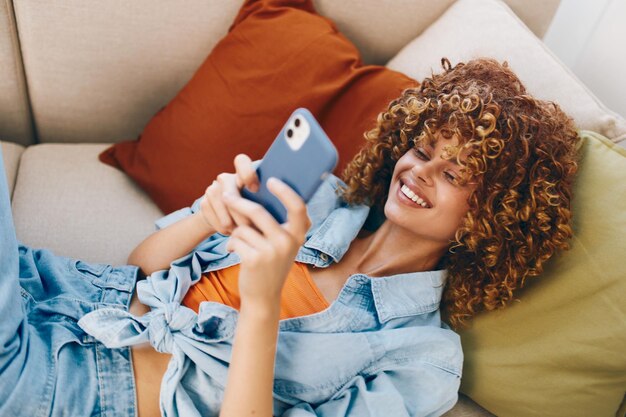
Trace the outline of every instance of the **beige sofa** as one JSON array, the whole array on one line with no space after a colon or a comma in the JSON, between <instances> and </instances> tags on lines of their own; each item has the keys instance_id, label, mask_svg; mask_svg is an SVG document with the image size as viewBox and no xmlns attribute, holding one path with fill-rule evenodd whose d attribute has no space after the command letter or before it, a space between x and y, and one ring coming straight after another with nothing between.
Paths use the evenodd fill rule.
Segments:
<instances>
[{"instance_id":1,"label":"beige sofa","mask_svg":"<svg viewBox=\"0 0 626 417\"><path fill-rule=\"evenodd\" d=\"M0 131L18 238L28 245L49 248L60 255L113 264L124 264L129 253L143 238L154 230L153 221L163 215L146 194L121 172L98 161L97 156L109 143L136 137L153 114L176 94L227 30L242 0L191 0L183 3L149 0L93 2L78 1L8 0L0 4ZM442 55L454 62L485 54L509 62L535 96L556 100L573 116L581 128L595 130L615 141L626 145L626 122L601 104L543 45L538 38L544 34L558 6L558 0L508 0L507 5L496 0L438 0L315 0L319 12L335 20L342 31L360 48L365 62L386 65L420 80L437 66ZM475 416L490 415L464 395L448 416Z\"/></svg>"}]
</instances>

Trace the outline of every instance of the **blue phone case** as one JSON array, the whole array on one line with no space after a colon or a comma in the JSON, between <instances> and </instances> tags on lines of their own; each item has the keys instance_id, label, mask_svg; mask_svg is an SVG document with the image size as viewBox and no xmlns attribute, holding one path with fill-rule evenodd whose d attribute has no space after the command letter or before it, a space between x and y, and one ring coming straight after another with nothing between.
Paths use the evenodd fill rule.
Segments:
<instances>
[{"instance_id":1,"label":"blue phone case","mask_svg":"<svg viewBox=\"0 0 626 417\"><path fill-rule=\"evenodd\" d=\"M245 188L241 191L242 196L263 205L279 223L284 223L286 219L286 210L280 201L267 189L266 184L268 178L275 177L283 181L296 191L307 203L324 179L336 166L338 159L338 152L312 114L306 108L298 108L293 112L264 156L256 171L259 178L260 186L259 191L254 193Z\"/></svg>"}]
</instances>

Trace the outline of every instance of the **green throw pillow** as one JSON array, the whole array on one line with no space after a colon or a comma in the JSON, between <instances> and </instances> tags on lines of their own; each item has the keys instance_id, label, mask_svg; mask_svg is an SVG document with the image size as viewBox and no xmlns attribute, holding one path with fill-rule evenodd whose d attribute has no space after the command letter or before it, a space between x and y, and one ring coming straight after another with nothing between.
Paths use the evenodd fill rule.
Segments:
<instances>
[{"instance_id":1,"label":"green throw pillow","mask_svg":"<svg viewBox=\"0 0 626 417\"><path fill-rule=\"evenodd\" d=\"M542 275L528 281L527 287L518 293L519 300L505 309L480 315L474 320L473 327L462 333L465 361L461 390L481 405L500 417L578 417L615 417L626 391L626 151L597 133L581 130L581 157L579 170L574 189L573 205L575 234L570 249L551 260ZM623 415L623 406L618 414Z\"/></svg>"}]
</instances>

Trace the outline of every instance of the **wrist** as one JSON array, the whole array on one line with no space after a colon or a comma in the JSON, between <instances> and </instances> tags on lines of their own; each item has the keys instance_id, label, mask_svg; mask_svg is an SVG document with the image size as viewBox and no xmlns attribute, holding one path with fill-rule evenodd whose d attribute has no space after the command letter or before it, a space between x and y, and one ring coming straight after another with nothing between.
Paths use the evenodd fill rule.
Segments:
<instances>
[{"instance_id":1,"label":"wrist","mask_svg":"<svg viewBox=\"0 0 626 417\"><path fill-rule=\"evenodd\" d=\"M193 214L197 225L199 229L203 231L205 234L210 235L215 234L216 230L211 224L201 210Z\"/></svg>"},{"instance_id":2,"label":"wrist","mask_svg":"<svg viewBox=\"0 0 626 417\"><path fill-rule=\"evenodd\" d=\"M262 321L266 320L277 321L280 315L280 298L264 299L248 299L242 298L240 308L240 318L246 318L250 317Z\"/></svg>"}]
</instances>

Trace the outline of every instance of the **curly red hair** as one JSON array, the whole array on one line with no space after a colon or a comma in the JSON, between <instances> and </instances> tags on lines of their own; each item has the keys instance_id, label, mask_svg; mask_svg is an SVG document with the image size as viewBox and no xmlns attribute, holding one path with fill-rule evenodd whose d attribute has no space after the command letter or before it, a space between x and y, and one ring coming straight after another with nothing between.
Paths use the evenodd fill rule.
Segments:
<instances>
[{"instance_id":1,"label":"curly red hair","mask_svg":"<svg viewBox=\"0 0 626 417\"><path fill-rule=\"evenodd\" d=\"M344 170L343 178L347 186L341 191L347 203L372 205L374 212L382 213L396 161L410 149L443 138L457 137L460 141L455 156L463 149L464 159L461 163L468 178L477 183L468 200L469 209L440 265L449 271L442 303L443 312L452 326L458 328L467 324L467 320L480 311L501 308L513 299L513 293L524 285L526 278L541 274L545 262L559 250L566 249L572 235L571 188L577 168L577 133L572 121L555 103L540 100L531 96L507 65L485 57L452 66L445 57L442 61L444 72L425 79L419 87L406 90L388 105L388 109L378 115L376 127L365 133L366 144Z\"/></svg>"}]
</instances>

